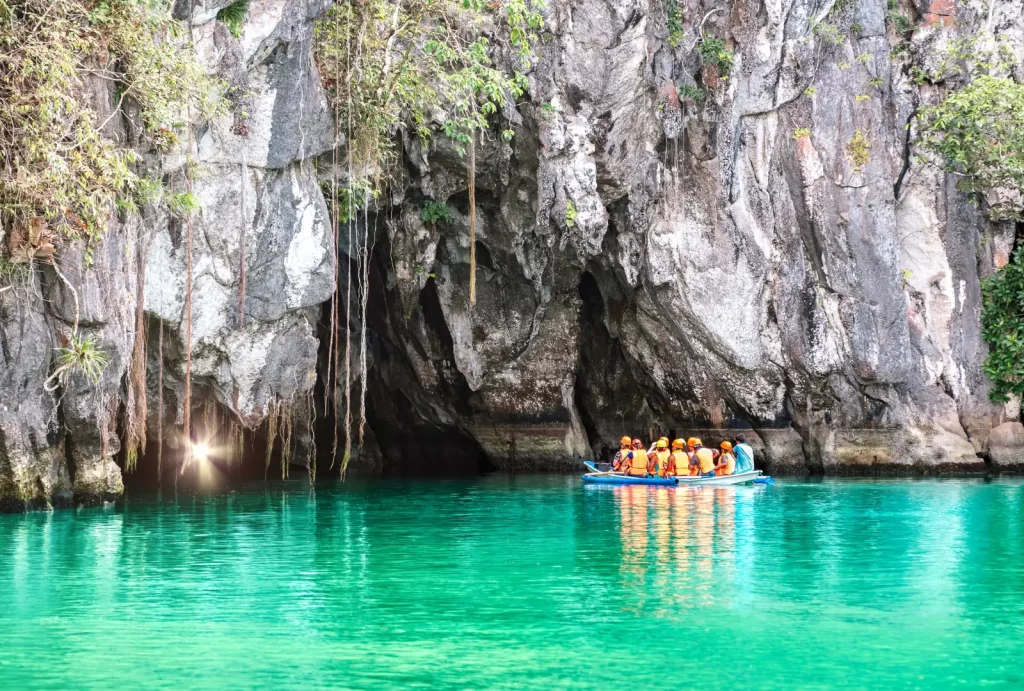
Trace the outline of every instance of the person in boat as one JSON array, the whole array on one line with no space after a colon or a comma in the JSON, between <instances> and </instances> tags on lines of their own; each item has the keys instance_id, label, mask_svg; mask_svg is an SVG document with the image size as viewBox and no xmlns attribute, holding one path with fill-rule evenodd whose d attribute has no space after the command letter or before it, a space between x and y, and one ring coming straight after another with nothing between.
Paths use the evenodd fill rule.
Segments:
<instances>
[{"instance_id":1,"label":"person in boat","mask_svg":"<svg viewBox=\"0 0 1024 691\"><path fill-rule=\"evenodd\" d=\"M613 458L612 463L612 470L617 471L623 469L623 465L627 457L631 450L632 444L632 439L627 436L623 436L620 441L620 448Z\"/></svg>"},{"instance_id":2,"label":"person in boat","mask_svg":"<svg viewBox=\"0 0 1024 691\"><path fill-rule=\"evenodd\" d=\"M736 458L732 452L733 448L729 441L724 441L720 443L721 452L715 467L715 472L716 476L725 476L734 474L736 467Z\"/></svg>"},{"instance_id":3,"label":"person in boat","mask_svg":"<svg viewBox=\"0 0 1024 691\"><path fill-rule=\"evenodd\" d=\"M700 476L699 464L695 454L696 447L701 443L701 439L694 437L689 437L686 442L686 453L688 460L688 476Z\"/></svg>"},{"instance_id":4,"label":"person in boat","mask_svg":"<svg viewBox=\"0 0 1024 691\"><path fill-rule=\"evenodd\" d=\"M641 438L633 438L631 451L626 455L626 462L621 470L623 472L630 475L643 477L647 475L650 460L642 442Z\"/></svg>"},{"instance_id":5,"label":"person in boat","mask_svg":"<svg viewBox=\"0 0 1024 691\"><path fill-rule=\"evenodd\" d=\"M734 443L733 450L736 460L736 471L742 473L754 470L754 456L752 448L747 443L743 434L737 434Z\"/></svg>"},{"instance_id":6,"label":"person in boat","mask_svg":"<svg viewBox=\"0 0 1024 691\"><path fill-rule=\"evenodd\" d=\"M681 439L675 439L672 443L672 449L669 457L667 473L665 474L669 477L675 477L679 475L689 475L689 458L685 451L685 442Z\"/></svg>"},{"instance_id":7,"label":"person in boat","mask_svg":"<svg viewBox=\"0 0 1024 691\"><path fill-rule=\"evenodd\" d=\"M698 438L693 446L693 456L696 460L697 464L697 468L701 477L715 477L716 459L716 455L713 450L703 447L700 439Z\"/></svg>"},{"instance_id":8,"label":"person in boat","mask_svg":"<svg viewBox=\"0 0 1024 691\"><path fill-rule=\"evenodd\" d=\"M656 442L655 449L650 458L650 463L649 470L650 474L655 475L660 478L666 477L669 469L671 454L668 448L668 443L666 438L662 438Z\"/></svg>"}]
</instances>

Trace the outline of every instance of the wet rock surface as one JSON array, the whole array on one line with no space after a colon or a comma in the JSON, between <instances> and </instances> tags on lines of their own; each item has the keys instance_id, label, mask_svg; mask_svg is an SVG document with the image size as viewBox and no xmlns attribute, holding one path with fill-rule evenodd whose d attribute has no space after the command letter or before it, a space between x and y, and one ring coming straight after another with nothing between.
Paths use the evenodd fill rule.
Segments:
<instances>
[{"instance_id":1,"label":"wet rock surface","mask_svg":"<svg viewBox=\"0 0 1024 691\"><path fill-rule=\"evenodd\" d=\"M506 143L493 128L477 141L476 208L477 301L470 305L466 162L445 138L404 142L402 181L381 208L340 229L340 302L366 251L368 279L353 278L351 316L339 331L352 342L352 397L367 388L365 446L354 454L353 469L365 471L576 469L579 459L610 454L621 434L703 436L710 442L745 430L773 472L869 472L985 468L984 454L1000 465L1013 462L1019 411L989 402L980 327L980 281L1008 260L1017 230L958 192L955 179L918 162L907 129L917 107L943 98L943 81L916 83L896 46L932 66L950 41L987 25L1022 53L1021 7L956 4L955 23L910 3L899 7L918 28L911 36L894 32L884 0L845 5L789 0L761 5L681 1L686 30L678 47L670 45L662 2L550 2L525 101L503 115L516 136ZM214 18L224 2L178 2L177 16L192 18L196 52L233 88L232 112L195 130L193 189L203 208L193 219L192 374L196 406L211 402L249 430L259 430L275 404L302 411L295 438L316 439L321 469L335 428L346 423L321 401L328 380L329 309L335 273L323 158L335 146L332 117L311 56L314 20L328 6L324 0L253 0L239 40ZM109 500L121 492L116 428L133 338L137 241L144 242L150 437L156 426L157 328L163 324L165 431L182 423L186 222L151 210L140 221L114 227L86 267L72 247L59 263L79 293L82 330L96 334L112 362L99 383L74 382L60 401L43 391L53 350L73 318L69 296L50 269L36 267L21 290L1 293L0 503L15 509ZM702 64L695 46L701 33L723 39L735 58L730 75ZM160 163L166 177L179 192L187 186L184 150ZM452 221L424 224L419 211L428 199L450 205ZM363 292L367 300L365 382L358 363ZM867 160L854 161L850 142L867 142ZM321 398L313 424L307 396Z\"/></svg>"}]
</instances>

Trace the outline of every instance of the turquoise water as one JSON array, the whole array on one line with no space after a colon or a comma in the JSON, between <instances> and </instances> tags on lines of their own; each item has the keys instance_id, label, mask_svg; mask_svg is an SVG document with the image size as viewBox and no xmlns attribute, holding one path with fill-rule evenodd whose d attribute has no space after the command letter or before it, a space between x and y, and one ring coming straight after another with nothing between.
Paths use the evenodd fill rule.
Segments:
<instances>
[{"instance_id":1,"label":"turquoise water","mask_svg":"<svg viewBox=\"0 0 1024 691\"><path fill-rule=\"evenodd\" d=\"M774 487L703 488L583 487L576 477L488 477L476 480L351 484L309 490L304 484L198 497L130 498L124 508L0 516L0 688L166 688L516 688L964 688L1024 687L1024 485L1016 481L781 481Z\"/></svg>"}]
</instances>

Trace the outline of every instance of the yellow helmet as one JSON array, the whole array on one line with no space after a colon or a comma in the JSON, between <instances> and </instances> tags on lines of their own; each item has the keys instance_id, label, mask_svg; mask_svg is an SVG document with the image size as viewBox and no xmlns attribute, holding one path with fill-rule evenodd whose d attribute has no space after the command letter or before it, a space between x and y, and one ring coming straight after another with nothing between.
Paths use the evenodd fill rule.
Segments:
<instances>
[{"instance_id":1,"label":"yellow helmet","mask_svg":"<svg viewBox=\"0 0 1024 691\"><path fill-rule=\"evenodd\" d=\"M672 443L672 447L675 449L680 449L684 448L685 444L683 440L681 439L675 439Z\"/></svg>"},{"instance_id":2,"label":"yellow helmet","mask_svg":"<svg viewBox=\"0 0 1024 691\"><path fill-rule=\"evenodd\" d=\"M620 440L620 446L627 446L631 445L632 441L632 439L628 436L623 436Z\"/></svg>"},{"instance_id":3,"label":"yellow helmet","mask_svg":"<svg viewBox=\"0 0 1024 691\"><path fill-rule=\"evenodd\" d=\"M669 440L668 439L666 436L662 436L658 438L659 443L661 441L668 443Z\"/></svg>"},{"instance_id":4,"label":"yellow helmet","mask_svg":"<svg viewBox=\"0 0 1024 691\"><path fill-rule=\"evenodd\" d=\"M730 441L723 441L720 445L721 449L722 449L727 452L731 451L733 447Z\"/></svg>"},{"instance_id":5,"label":"yellow helmet","mask_svg":"<svg viewBox=\"0 0 1024 691\"><path fill-rule=\"evenodd\" d=\"M668 447L668 442L664 439L660 439L657 443L657 448L662 449L664 449Z\"/></svg>"}]
</instances>

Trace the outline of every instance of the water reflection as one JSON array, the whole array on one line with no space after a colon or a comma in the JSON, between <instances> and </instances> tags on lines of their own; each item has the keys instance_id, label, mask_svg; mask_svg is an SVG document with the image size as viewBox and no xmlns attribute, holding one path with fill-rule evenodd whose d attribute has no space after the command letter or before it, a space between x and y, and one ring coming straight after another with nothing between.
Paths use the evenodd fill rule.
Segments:
<instances>
[{"instance_id":1,"label":"water reflection","mask_svg":"<svg viewBox=\"0 0 1024 691\"><path fill-rule=\"evenodd\" d=\"M611 489L618 512L622 555L620 571L620 586L627 591L632 589L636 595L633 605L638 611L655 604L661 610L670 611L680 605L690 607L714 604L720 593L735 593L737 529L736 517L738 497L750 492L750 488L672 488L640 486L619 486Z\"/></svg>"}]
</instances>

